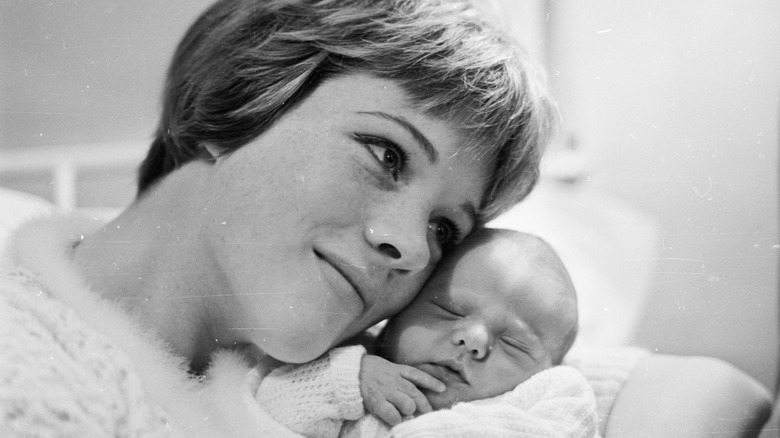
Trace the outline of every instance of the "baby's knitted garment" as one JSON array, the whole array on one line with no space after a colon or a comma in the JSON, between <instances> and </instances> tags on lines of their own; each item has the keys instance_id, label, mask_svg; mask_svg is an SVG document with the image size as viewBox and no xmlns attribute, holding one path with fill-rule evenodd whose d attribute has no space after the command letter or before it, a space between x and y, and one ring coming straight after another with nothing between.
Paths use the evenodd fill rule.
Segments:
<instances>
[{"instance_id":1,"label":"baby's knitted garment","mask_svg":"<svg viewBox=\"0 0 780 438\"><path fill-rule=\"evenodd\" d=\"M337 437L344 420L357 420L363 416L363 402L360 391L359 376L361 359L366 350L361 346L333 349L324 358L302 365L287 365L276 369L261 382L256 395L258 402L272 417L292 430L305 436L314 437Z\"/></svg>"},{"instance_id":2,"label":"baby's knitted garment","mask_svg":"<svg viewBox=\"0 0 780 438\"><path fill-rule=\"evenodd\" d=\"M540 437L544 436L590 438L596 434L596 413L593 393L584 377L575 369L563 366L542 371L508 393L490 399L458 404L451 408L429 413L407 420L391 429L377 417L363 413L358 377L360 361L366 350L361 346L337 348L324 357L308 364L284 366L275 370L263 380L256 394L257 401L275 419L295 431L310 437L433 437L471 437L475 436Z\"/></svg>"},{"instance_id":3,"label":"baby's knitted garment","mask_svg":"<svg viewBox=\"0 0 780 438\"><path fill-rule=\"evenodd\" d=\"M596 415L593 394L582 374L573 368L562 365L541 371L505 394L490 399L456 404L451 408L426 414L401 423L392 429L392 436L401 438L444 437L528 437L592 438L596 436Z\"/></svg>"}]
</instances>

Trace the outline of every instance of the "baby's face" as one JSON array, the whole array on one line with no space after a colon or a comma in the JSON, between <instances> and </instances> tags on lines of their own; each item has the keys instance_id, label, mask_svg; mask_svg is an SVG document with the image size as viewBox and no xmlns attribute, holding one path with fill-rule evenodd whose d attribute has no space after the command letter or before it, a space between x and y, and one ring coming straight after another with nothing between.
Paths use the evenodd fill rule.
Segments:
<instances>
[{"instance_id":1,"label":"baby's face","mask_svg":"<svg viewBox=\"0 0 780 438\"><path fill-rule=\"evenodd\" d=\"M551 366L556 352L577 320L559 307L563 299L575 300L567 274L561 275L559 259L546 251L517 247L517 243L498 241L483 245L443 263L412 304L390 321L385 329L383 353L392 362L411 365L430 374L445 383L447 389L444 393L424 392L435 409L447 408L457 402L488 398L507 392L536 373Z\"/></svg>"}]
</instances>

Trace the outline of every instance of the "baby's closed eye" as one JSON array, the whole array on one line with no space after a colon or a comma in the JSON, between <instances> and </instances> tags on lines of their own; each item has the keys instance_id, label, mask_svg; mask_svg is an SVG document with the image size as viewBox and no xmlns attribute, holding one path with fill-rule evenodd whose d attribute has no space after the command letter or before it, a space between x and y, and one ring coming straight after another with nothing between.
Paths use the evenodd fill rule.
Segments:
<instances>
[{"instance_id":1,"label":"baby's closed eye","mask_svg":"<svg viewBox=\"0 0 780 438\"><path fill-rule=\"evenodd\" d=\"M517 355L524 354L531 355L530 347L521 341L512 337L508 337L504 336L499 338L501 343L510 354Z\"/></svg>"},{"instance_id":2,"label":"baby's closed eye","mask_svg":"<svg viewBox=\"0 0 780 438\"><path fill-rule=\"evenodd\" d=\"M447 317L453 319L460 318L463 316L453 309L449 307L431 300L431 304L439 315Z\"/></svg>"}]
</instances>

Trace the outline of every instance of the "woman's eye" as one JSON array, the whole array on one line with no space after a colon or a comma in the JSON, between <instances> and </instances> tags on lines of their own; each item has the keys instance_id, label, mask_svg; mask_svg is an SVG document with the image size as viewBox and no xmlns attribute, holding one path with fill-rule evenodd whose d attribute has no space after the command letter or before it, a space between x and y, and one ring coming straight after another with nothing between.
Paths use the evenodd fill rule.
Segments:
<instances>
[{"instance_id":1,"label":"woman's eye","mask_svg":"<svg viewBox=\"0 0 780 438\"><path fill-rule=\"evenodd\" d=\"M446 219L441 219L430 222L428 226L429 230L442 248L449 249L457 243L460 237L460 231L456 224Z\"/></svg>"},{"instance_id":2,"label":"woman's eye","mask_svg":"<svg viewBox=\"0 0 780 438\"><path fill-rule=\"evenodd\" d=\"M363 144L374 157L392 176L396 180L407 164L407 156L404 150L396 144L386 139L374 136L358 135L356 137L359 142Z\"/></svg>"}]
</instances>

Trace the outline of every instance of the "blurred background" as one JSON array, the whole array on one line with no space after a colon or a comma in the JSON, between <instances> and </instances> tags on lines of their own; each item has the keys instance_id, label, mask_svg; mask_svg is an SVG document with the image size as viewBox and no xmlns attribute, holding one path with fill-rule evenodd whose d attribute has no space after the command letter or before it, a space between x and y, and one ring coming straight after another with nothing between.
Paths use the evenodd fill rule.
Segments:
<instances>
[{"instance_id":1,"label":"blurred background","mask_svg":"<svg viewBox=\"0 0 780 438\"><path fill-rule=\"evenodd\" d=\"M778 127L780 123L780 2L773 0L658 0L652 1L500 0L501 20L546 67L553 92L561 106L563 129L545 162L543 182L529 200L500 220L499 224L537 231L558 247L576 280L583 307L582 343L606 345L635 344L663 353L703 354L726 359L774 390L778 373L780 240L778 236ZM155 126L164 73L176 43L197 14L211 2L202 0L0 1L0 186L28 192L70 208L121 208L134 198L134 168L143 156Z\"/></svg>"}]
</instances>

